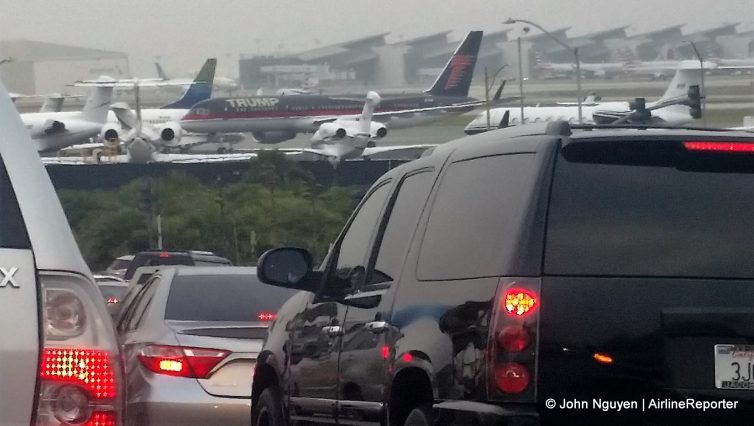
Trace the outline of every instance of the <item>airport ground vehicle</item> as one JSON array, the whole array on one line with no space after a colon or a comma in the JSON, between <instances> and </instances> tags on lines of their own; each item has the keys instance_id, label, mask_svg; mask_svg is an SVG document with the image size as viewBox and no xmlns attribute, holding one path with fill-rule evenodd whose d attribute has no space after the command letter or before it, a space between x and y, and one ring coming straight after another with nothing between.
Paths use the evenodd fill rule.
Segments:
<instances>
[{"instance_id":1,"label":"airport ground vehicle","mask_svg":"<svg viewBox=\"0 0 754 426\"><path fill-rule=\"evenodd\" d=\"M122 421L123 384L121 374L120 355L108 315L90 272L80 253L53 187L28 134L4 87L0 84L0 268L0 310L7 319L0 324L0 378L0 423L10 425L66 425L77 424L119 425Z\"/></svg>"},{"instance_id":2,"label":"airport ground vehicle","mask_svg":"<svg viewBox=\"0 0 754 426\"><path fill-rule=\"evenodd\" d=\"M176 267L163 267L152 276L122 313L117 326L125 359L128 422L135 425L163 424L168 425L248 424L250 420L250 397L253 366L275 312L295 291L261 284L257 279L255 268L243 267Z\"/></svg>"},{"instance_id":3,"label":"airport ground vehicle","mask_svg":"<svg viewBox=\"0 0 754 426\"><path fill-rule=\"evenodd\" d=\"M118 311L119 305L123 300L129 284L116 276L100 275L94 275L95 282L97 285L106 303L109 314L113 320L116 316Z\"/></svg>"},{"instance_id":4,"label":"airport ground vehicle","mask_svg":"<svg viewBox=\"0 0 754 426\"><path fill-rule=\"evenodd\" d=\"M124 277L125 280L131 280L136 269L145 266L174 265L209 266L232 265L229 259L218 256L211 252L193 250L187 251L150 250L137 253L128 265Z\"/></svg>"},{"instance_id":5,"label":"airport ground vehicle","mask_svg":"<svg viewBox=\"0 0 754 426\"><path fill-rule=\"evenodd\" d=\"M312 258L304 249L284 248L268 251L257 265L261 282L309 291L281 308L256 365L252 394L253 424L262 426L300 422L352 424L706 424L713 419L730 424L750 423L754 397L752 375L754 304L752 251L754 222L754 135L741 132L668 129L572 127L563 121L494 131L441 145L430 154L386 173L367 193L319 270L312 271ZM700 404L717 404L715 409L641 409L641 404L683 402L688 398ZM593 401L624 401L639 406L605 411ZM570 400L588 405L569 410L558 408Z\"/></svg>"}]
</instances>

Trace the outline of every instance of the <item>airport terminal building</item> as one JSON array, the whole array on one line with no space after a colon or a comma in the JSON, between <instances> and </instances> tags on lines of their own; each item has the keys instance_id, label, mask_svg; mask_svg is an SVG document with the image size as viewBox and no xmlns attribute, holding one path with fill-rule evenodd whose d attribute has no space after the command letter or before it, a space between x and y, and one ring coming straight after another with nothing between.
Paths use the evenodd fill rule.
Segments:
<instances>
[{"instance_id":1,"label":"airport terminal building","mask_svg":"<svg viewBox=\"0 0 754 426\"><path fill-rule=\"evenodd\" d=\"M0 67L0 78L10 91L26 94L43 94L62 91L68 83L81 79L94 79L104 74L115 78L126 78L130 77L128 57L125 53L27 40L0 40L0 59L8 59Z\"/></svg>"}]
</instances>

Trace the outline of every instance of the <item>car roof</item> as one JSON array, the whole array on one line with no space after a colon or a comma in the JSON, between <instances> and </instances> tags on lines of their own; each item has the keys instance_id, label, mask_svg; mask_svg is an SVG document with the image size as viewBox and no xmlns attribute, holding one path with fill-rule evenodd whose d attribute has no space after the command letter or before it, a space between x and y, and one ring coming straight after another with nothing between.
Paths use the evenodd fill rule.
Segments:
<instances>
[{"instance_id":1,"label":"car roof","mask_svg":"<svg viewBox=\"0 0 754 426\"><path fill-rule=\"evenodd\" d=\"M41 270L61 270L78 273L90 277L91 273L79 250L54 188L31 139L28 131L24 126L19 115L4 86L0 83L0 128L2 132L0 139L0 155L4 160L4 164L13 187L34 253L34 258L37 268ZM19 187L27 190L20 191Z\"/></svg>"},{"instance_id":2,"label":"car roof","mask_svg":"<svg viewBox=\"0 0 754 426\"><path fill-rule=\"evenodd\" d=\"M569 143L574 142L610 139L654 139L660 140L689 138L698 140L708 138L715 140L721 139L754 141L754 133L742 130L724 129L707 129L688 127L634 126L614 126L572 125L565 121L554 121L547 123L537 123L498 129L483 133L454 140L438 146L428 152L425 156L446 155L452 151L455 158L481 156L488 155L503 148L511 152L536 152L543 142L556 138L567 138Z\"/></svg>"}]
</instances>

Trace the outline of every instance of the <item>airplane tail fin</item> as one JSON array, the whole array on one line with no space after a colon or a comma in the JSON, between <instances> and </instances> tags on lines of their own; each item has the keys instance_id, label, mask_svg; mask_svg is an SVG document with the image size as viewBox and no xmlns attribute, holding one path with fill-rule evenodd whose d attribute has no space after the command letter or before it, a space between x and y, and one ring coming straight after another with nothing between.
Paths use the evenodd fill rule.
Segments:
<instances>
[{"instance_id":1,"label":"airplane tail fin","mask_svg":"<svg viewBox=\"0 0 754 426\"><path fill-rule=\"evenodd\" d=\"M701 86L701 72L700 65L697 61L689 60L685 60L679 62L674 76L662 97L658 101L658 103L688 96L688 90L690 86L695 85Z\"/></svg>"},{"instance_id":2,"label":"airplane tail fin","mask_svg":"<svg viewBox=\"0 0 754 426\"><path fill-rule=\"evenodd\" d=\"M116 81L110 77L101 76L97 79L96 83L102 83L105 85L93 87L82 111L82 118L88 121L104 124L107 120L107 116L111 105L114 86L106 83L113 83Z\"/></svg>"},{"instance_id":3,"label":"airplane tail fin","mask_svg":"<svg viewBox=\"0 0 754 426\"><path fill-rule=\"evenodd\" d=\"M468 96L474 69L477 59L482 40L483 31L471 31L459 46L434 83L426 92L433 95L439 95L463 97Z\"/></svg>"},{"instance_id":4,"label":"airplane tail fin","mask_svg":"<svg viewBox=\"0 0 754 426\"><path fill-rule=\"evenodd\" d=\"M66 96L61 94L56 93L54 94L50 94L44 97L43 103L41 107L39 112L57 112L62 111L63 106Z\"/></svg>"},{"instance_id":5,"label":"airplane tail fin","mask_svg":"<svg viewBox=\"0 0 754 426\"><path fill-rule=\"evenodd\" d=\"M157 72L158 77L162 80L169 80L169 78L165 72L164 71L159 62L155 62L155 65Z\"/></svg>"},{"instance_id":6,"label":"airplane tail fin","mask_svg":"<svg viewBox=\"0 0 754 426\"><path fill-rule=\"evenodd\" d=\"M166 109L189 109L194 105L199 102L209 99L212 94L212 90L217 60L216 58L208 58L194 80L189 86L180 99L161 108Z\"/></svg>"},{"instance_id":7,"label":"airplane tail fin","mask_svg":"<svg viewBox=\"0 0 754 426\"><path fill-rule=\"evenodd\" d=\"M370 134L371 130L371 125L372 117L376 107L378 106L381 100L380 96L376 92L370 91L367 95L366 99L361 116L359 120L359 133L366 134Z\"/></svg>"}]
</instances>

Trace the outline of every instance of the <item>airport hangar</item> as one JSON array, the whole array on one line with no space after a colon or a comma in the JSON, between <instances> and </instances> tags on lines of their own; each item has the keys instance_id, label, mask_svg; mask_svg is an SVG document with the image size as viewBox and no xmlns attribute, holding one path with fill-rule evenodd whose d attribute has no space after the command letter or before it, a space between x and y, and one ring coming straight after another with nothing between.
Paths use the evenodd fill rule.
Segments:
<instances>
[{"instance_id":1,"label":"airport hangar","mask_svg":"<svg viewBox=\"0 0 754 426\"><path fill-rule=\"evenodd\" d=\"M389 88L412 86L426 86L433 80L452 54L460 40L449 40L450 30L411 39L388 42L389 33L382 33L292 54L266 55L241 55L239 62L240 84L247 89L254 90L261 87L300 87L308 85L320 87L375 86ZM674 59L695 57L687 40L693 40L705 57L742 58L754 56L754 27L731 23L692 32L684 32L685 24L673 25L641 33L629 34L626 25L569 37L570 27L549 31L572 47L578 47L582 61L591 63L618 62L626 59L625 52L630 52L636 60L651 61L659 58ZM522 60L525 77L535 76L536 57L540 55L552 62L572 63L574 54L535 29L527 35L511 29L485 34L476 70L477 78L482 77L486 66L491 75L505 63L510 66L502 73L509 78L517 75L517 38L521 36Z\"/></svg>"},{"instance_id":2,"label":"airport hangar","mask_svg":"<svg viewBox=\"0 0 754 426\"><path fill-rule=\"evenodd\" d=\"M45 94L65 90L65 85L80 79L95 79L103 74L115 78L130 78L128 57L126 53L28 40L2 40L0 44L0 59L13 58L0 66L0 77L9 91L26 94ZM67 90L72 93L81 92L76 90Z\"/></svg>"}]
</instances>

